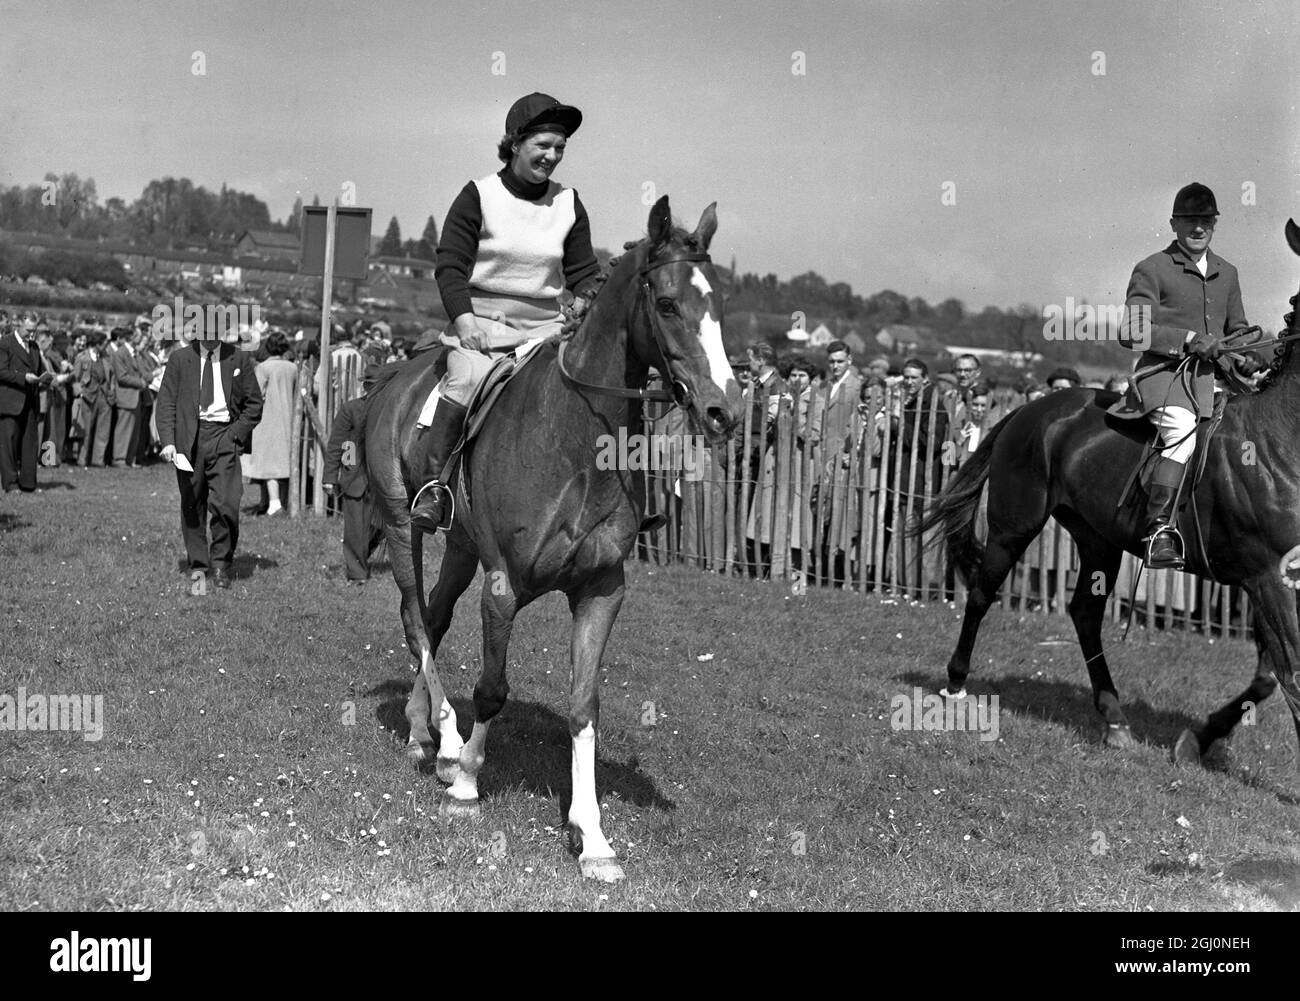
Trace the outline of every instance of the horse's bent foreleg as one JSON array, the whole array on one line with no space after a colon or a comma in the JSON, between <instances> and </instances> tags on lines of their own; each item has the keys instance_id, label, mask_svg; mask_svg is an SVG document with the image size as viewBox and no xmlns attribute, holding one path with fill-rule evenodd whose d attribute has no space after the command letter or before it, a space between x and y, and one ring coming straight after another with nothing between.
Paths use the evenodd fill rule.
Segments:
<instances>
[{"instance_id":1,"label":"horse's bent foreleg","mask_svg":"<svg viewBox=\"0 0 1300 1001\"><path fill-rule=\"evenodd\" d=\"M1077 537L1080 553L1080 569L1069 608L1091 682L1095 707L1106 723L1104 741L1107 747L1125 748L1136 744L1122 709L1103 651L1101 635L1107 601L1117 581L1122 553L1098 539Z\"/></svg>"},{"instance_id":2,"label":"horse's bent foreleg","mask_svg":"<svg viewBox=\"0 0 1300 1001\"><path fill-rule=\"evenodd\" d=\"M1245 583L1245 587L1251 599L1253 634L1258 653L1256 673L1247 689L1208 716L1204 724L1183 732L1174 746L1174 759L1180 762L1197 764L1217 740L1227 740L1244 715L1274 692L1276 684L1272 674L1285 681L1300 664L1300 629L1295 592L1281 583L1272 571ZM1296 729L1300 737L1300 723Z\"/></svg>"},{"instance_id":3,"label":"horse's bent foreleg","mask_svg":"<svg viewBox=\"0 0 1300 1001\"><path fill-rule=\"evenodd\" d=\"M595 769L599 708L599 666L608 637L623 600L625 590L623 566L619 564L568 597L574 621L571 648L572 676L571 688L570 729L572 744L572 798L568 817L571 833L580 844L580 866L583 877L613 882L624 878L624 873L611 846L601 830L599 805L595 785Z\"/></svg>"},{"instance_id":4,"label":"horse's bent foreleg","mask_svg":"<svg viewBox=\"0 0 1300 1001\"><path fill-rule=\"evenodd\" d=\"M515 594L505 569L489 569L486 574L482 594L483 665L474 692L475 721L470 739L460 751L458 772L448 792L449 800L464 807L478 802L478 775L485 760L485 745L489 726L504 704L508 694L508 683L505 676L506 654L517 608Z\"/></svg>"}]
</instances>

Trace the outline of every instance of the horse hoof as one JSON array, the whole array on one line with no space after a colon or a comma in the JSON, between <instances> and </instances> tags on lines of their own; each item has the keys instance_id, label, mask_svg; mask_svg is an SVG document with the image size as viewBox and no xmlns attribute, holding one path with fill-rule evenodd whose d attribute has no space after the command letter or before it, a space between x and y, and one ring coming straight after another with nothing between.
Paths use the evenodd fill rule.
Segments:
<instances>
[{"instance_id":1,"label":"horse hoof","mask_svg":"<svg viewBox=\"0 0 1300 1001\"><path fill-rule=\"evenodd\" d=\"M959 700L967 697L967 692L963 686L952 692L946 687L940 689L939 694L943 699L955 699Z\"/></svg>"},{"instance_id":2,"label":"horse hoof","mask_svg":"<svg viewBox=\"0 0 1300 1001\"><path fill-rule=\"evenodd\" d=\"M1207 769L1213 771L1230 772L1233 767L1233 760L1230 742L1224 738L1220 738L1213 741L1201 757L1201 765Z\"/></svg>"},{"instance_id":3,"label":"horse hoof","mask_svg":"<svg viewBox=\"0 0 1300 1001\"><path fill-rule=\"evenodd\" d=\"M444 758L440 756L436 762L436 776L440 781L449 785L453 783L460 772L459 756Z\"/></svg>"},{"instance_id":4,"label":"horse hoof","mask_svg":"<svg viewBox=\"0 0 1300 1001\"><path fill-rule=\"evenodd\" d=\"M580 860L580 870L583 878L608 883L617 883L625 878L624 870L615 858L589 858Z\"/></svg>"},{"instance_id":5,"label":"horse hoof","mask_svg":"<svg viewBox=\"0 0 1300 1001\"><path fill-rule=\"evenodd\" d=\"M431 745L423 744L416 740L411 739L406 746L405 753L408 760L412 765L418 767L427 762L430 756L431 749Z\"/></svg>"},{"instance_id":6,"label":"horse hoof","mask_svg":"<svg viewBox=\"0 0 1300 1001\"><path fill-rule=\"evenodd\" d=\"M1180 765L1200 765L1202 759L1199 741L1195 734L1190 729L1185 729L1180 735L1173 749L1173 761Z\"/></svg>"},{"instance_id":7,"label":"horse hoof","mask_svg":"<svg viewBox=\"0 0 1300 1001\"><path fill-rule=\"evenodd\" d=\"M1119 750L1134 748L1138 744L1128 725L1121 725L1111 724L1107 726L1103 743L1106 747Z\"/></svg>"},{"instance_id":8,"label":"horse hoof","mask_svg":"<svg viewBox=\"0 0 1300 1001\"><path fill-rule=\"evenodd\" d=\"M480 815L479 799L465 800L456 799L448 795L443 795L439 807L439 817L446 822L477 819Z\"/></svg>"}]
</instances>

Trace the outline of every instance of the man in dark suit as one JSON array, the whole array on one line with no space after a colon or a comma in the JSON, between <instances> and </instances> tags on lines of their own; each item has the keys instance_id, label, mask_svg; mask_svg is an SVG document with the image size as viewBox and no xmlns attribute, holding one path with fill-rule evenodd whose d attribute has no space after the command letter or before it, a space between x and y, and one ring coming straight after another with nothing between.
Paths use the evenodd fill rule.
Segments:
<instances>
[{"instance_id":1,"label":"man in dark suit","mask_svg":"<svg viewBox=\"0 0 1300 1001\"><path fill-rule=\"evenodd\" d=\"M191 573L212 570L214 585L221 588L230 588L230 569L238 539L238 520L242 486L240 454L250 449L253 430L260 421L263 403L252 356L218 340L216 329L208 329L200 320L193 343L174 351L168 359L155 406L162 458L172 463L182 456L193 470L176 469L181 502L182 528ZM211 546L203 517L206 510L211 531Z\"/></svg>"},{"instance_id":2,"label":"man in dark suit","mask_svg":"<svg viewBox=\"0 0 1300 1001\"><path fill-rule=\"evenodd\" d=\"M131 331L120 326L112 331L114 350L111 355L111 363L115 388L113 403L116 418L113 446L113 459L115 466L137 468L135 455L137 412L140 405L140 394L145 385L137 360L136 351L131 341Z\"/></svg>"},{"instance_id":3,"label":"man in dark suit","mask_svg":"<svg viewBox=\"0 0 1300 1001\"><path fill-rule=\"evenodd\" d=\"M369 494L364 449L367 397L363 396L344 403L337 412L326 451L323 484L326 490L341 493L344 524L343 546L347 580L351 582L363 582L370 578L369 555L383 538L382 523L375 518L374 506Z\"/></svg>"},{"instance_id":4,"label":"man in dark suit","mask_svg":"<svg viewBox=\"0 0 1300 1001\"><path fill-rule=\"evenodd\" d=\"M104 465L108 445L111 422L111 407L110 392L111 372L109 359L105 352L105 335L99 331L92 331L87 337L87 347L77 357L74 364L74 380L80 391L83 436L79 460L80 465L100 467Z\"/></svg>"},{"instance_id":5,"label":"man in dark suit","mask_svg":"<svg viewBox=\"0 0 1300 1001\"><path fill-rule=\"evenodd\" d=\"M18 489L28 492L37 490L38 424L40 419L39 402L40 390L52 380L48 376L42 381L42 365L34 338L36 319L34 315L25 314L19 324L4 332L9 323L7 314L0 313L0 486L6 493Z\"/></svg>"}]
</instances>

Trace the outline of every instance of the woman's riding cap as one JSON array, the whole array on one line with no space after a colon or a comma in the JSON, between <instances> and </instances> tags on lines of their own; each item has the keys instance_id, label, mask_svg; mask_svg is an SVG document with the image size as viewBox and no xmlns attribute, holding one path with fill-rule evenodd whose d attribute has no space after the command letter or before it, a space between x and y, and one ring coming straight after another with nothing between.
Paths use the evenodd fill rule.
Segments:
<instances>
[{"instance_id":1,"label":"woman's riding cap","mask_svg":"<svg viewBox=\"0 0 1300 1001\"><path fill-rule=\"evenodd\" d=\"M516 139L526 134L554 127L569 136L573 135L581 125L582 113L575 107L564 105L551 96L540 93L533 93L522 98L514 103L507 114L505 127L506 135Z\"/></svg>"}]
</instances>

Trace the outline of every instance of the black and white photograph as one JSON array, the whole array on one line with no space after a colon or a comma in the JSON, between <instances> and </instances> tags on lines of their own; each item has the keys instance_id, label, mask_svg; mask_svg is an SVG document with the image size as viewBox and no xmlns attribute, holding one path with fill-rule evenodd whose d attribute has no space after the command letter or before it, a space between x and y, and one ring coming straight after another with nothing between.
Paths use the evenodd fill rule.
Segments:
<instances>
[{"instance_id":1,"label":"black and white photograph","mask_svg":"<svg viewBox=\"0 0 1300 1001\"><path fill-rule=\"evenodd\" d=\"M238 933L243 914L280 915L260 935L303 934L292 914L402 913L545 912L922 914L956 957L1080 932L1079 983L1200 977L1228 990L1287 961L1254 915L1300 911L1300 24L1287 1L575 0L571 3L295 0L0 0L0 909L31 941L0 953L52 983L172 982L183 939ZM887 947L920 958L933 951L910 934ZM945 919L989 914L980 930Z\"/></svg>"}]
</instances>

